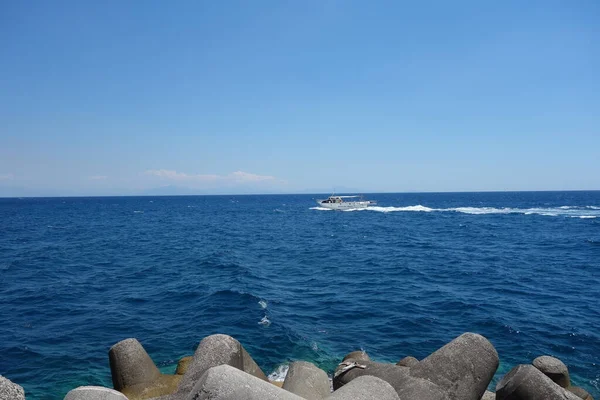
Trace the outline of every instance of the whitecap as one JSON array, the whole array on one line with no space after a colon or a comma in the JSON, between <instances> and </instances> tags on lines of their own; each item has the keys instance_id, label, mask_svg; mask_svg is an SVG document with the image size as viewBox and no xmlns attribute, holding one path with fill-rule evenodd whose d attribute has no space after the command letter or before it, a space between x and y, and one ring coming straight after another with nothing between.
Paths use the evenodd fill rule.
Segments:
<instances>
[{"instance_id":1,"label":"whitecap","mask_svg":"<svg viewBox=\"0 0 600 400\"><path fill-rule=\"evenodd\" d=\"M458 207L456 208L447 209L450 211L454 211L462 213L478 215L487 214L507 214L517 212L515 209L509 208L505 208L483 207Z\"/></svg>"},{"instance_id":2,"label":"whitecap","mask_svg":"<svg viewBox=\"0 0 600 400\"><path fill-rule=\"evenodd\" d=\"M284 381L286 376L289 369L289 365L287 364L284 364L280 365L273 371L268 375L268 380L274 382L282 382Z\"/></svg>"},{"instance_id":3,"label":"whitecap","mask_svg":"<svg viewBox=\"0 0 600 400\"><path fill-rule=\"evenodd\" d=\"M257 323L264 326L268 326L272 323L271 322L267 317L266 315Z\"/></svg>"},{"instance_id":4,"label":"whitecap","mask_svg":"<svg viewBox=\"0 0 600 400\"><path fill-rule=\"evenodd\" d=\"M134 213L144 213L144 211L138 210L134 210Z\"/></svg>"},{"instance_id":5,"label":"whitecap","mask_svg":"<svg viewBox=\"0 0 600 400\"><path fill-rule=\"evenodd\" d=\"M381 212L427 212L438 211L434 209L420 205L414 205L416 206L394 207L390 206L386 207L382 207L376 206L372 207L368 207L367 210Z\"/></svg>"},{"instance_id":6,"label":"whitecap","mask_svg":"<svg viewBox=\"0 0 600 400\"><path fill-rule=\"evenodd\" d=\"M410 206L399 207L389 206L385 207L381 206L371 206L367 208L348 209L343 211L347 212L362 211L371 211L384 213L393 212L455 212L473 215L500 214L513 214L536 215L557 217L555 216L594 218L600 215L596 210L600 210L600 207L592 206L579 207L575 206L563 206L543 208L510 208L506 207L502 208L492 207L471 207L467 206L463 207L445 208L432 208L418 204ZM332 211L331 209L320 207L313 207L310 209L326 211Z\"/></svg>"},{"instance_id":7,"label":"whitecap","mask_svg":"<svg viewBox=\"0 0 600 400\"><path fill-rule=\"evenodd\" d=\"M264 309L266 309L268 304L267 303L265 300L261 300L257 303Z\"/></svg>"}]
</instances>

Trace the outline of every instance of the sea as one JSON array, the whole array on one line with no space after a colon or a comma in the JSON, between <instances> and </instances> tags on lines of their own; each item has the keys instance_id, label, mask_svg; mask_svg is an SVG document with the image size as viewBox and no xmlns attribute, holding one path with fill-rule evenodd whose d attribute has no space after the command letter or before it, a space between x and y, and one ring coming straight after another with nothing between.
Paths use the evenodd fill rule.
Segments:
<instances>
[{"instance_id":1,"label":"sea","mask_svg":"<svg viewBox=\"0 0 600 400\"><path fill-rule=\"evenodd\" d=\"M405 193L365 194L365 198L379 203L365 210L333 211L316 206L317 195L178 196L174 197L0 198L0 374L23 386L28 399L62 399L69 390L81 385L112 386L107 350L118 341L132 337L139 340L163 372L172 374L179 358L192 355L200 340L210 334L225 333L238 339L264 371L274 379L282 379L291 360L309 360L331 374L346 353L363 349L375 360L394 363L408 355L422 359L464 332L477 332L488 338L499 352L500 366L489 389L511 368L545 354L560 358L569 368L572 382L600 398L600 191L557 192Z\"/></svg>"}]
</instances>

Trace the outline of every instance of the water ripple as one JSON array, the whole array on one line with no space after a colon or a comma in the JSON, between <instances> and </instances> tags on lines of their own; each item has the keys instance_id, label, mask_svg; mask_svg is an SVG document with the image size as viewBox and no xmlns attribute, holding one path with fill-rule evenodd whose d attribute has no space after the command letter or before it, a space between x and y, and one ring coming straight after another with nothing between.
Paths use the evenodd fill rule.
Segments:
<instances>
[{"instance_id":1,"label":"water ripple","mask_svg":"<svg viewBox=\"0 0 600 400\"><path fill-rule=\"evenodd\" d=\"M312 208L314 196L239 196L0 200L0 320L9 322L0 325L0 372L25 387L29 399L60 398L74 386L92 384L111 386L106 352L111 345L127 337L139 338L160 367L172 368L179 357L191 354L203 336L219 332L236 336L268 374L287 362L298 359L310 360L331 372L344 353L363 348L375 359L395 362L408 354L421 358L467 330L487 335L500 353L501 365L496 379L516 364L528 362L542 353L558 356L569 366L573 381L598 397L600 338L599 334L600 240L599 222L600 192L549 193L375 194L381 208L365 212L322 212Z\"/></svg>"}]
</instances>

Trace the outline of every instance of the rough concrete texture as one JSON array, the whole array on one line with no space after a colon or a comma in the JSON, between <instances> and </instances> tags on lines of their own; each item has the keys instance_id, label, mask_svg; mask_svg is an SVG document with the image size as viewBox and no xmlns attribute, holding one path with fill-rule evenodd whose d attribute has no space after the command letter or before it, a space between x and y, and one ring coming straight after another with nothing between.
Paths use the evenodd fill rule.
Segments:
<instances>
[{"instance_id":1,"label":"rough concrete texture","mask_svg":"<svg viewBox=\"0 0 600 400\"><path fill-rule=\"evenodd\" d=\"M594 400L594 398L584 389L580 387L572 386L571 386L567 388L568 391L576 395L580 398L586 400Z\"/></svg>"},{"instance_id":2,"label":"rough concrete texture","mask_svg":"<svg viewBox=\"0 0 600 400\"><path fill-rule=\"evenodd\" d=\"M481 399L482 400L495 400L496 396L495 393L491 392L486 390L484 394Z\"/></svg>"},{"instance_id":3,"label":"rough concrete texture","mask_svg":"<svg viewBox=\"0 0 600 400\"><path fill-rule=\"evenodd\" d=\"M558 385L532 365L521 364L515 367L503 377L496 387L496 400L581 400L577 396L567 391Z\"/></svg>"},{"instance_id":4,"label":"rough concrete texture","mask_svg":"<svg viewBox=\"0 0 600 400\"><path fill-rule=\"evenodd\" d=\"M410 356L406 356L408 357L405 357L395 364L398 366L411 367L419 363L419 360L414 357Z\"/></svg>"},{"instance_id":5,"label":"rough concrete texture","mask_svg":"<svg viewBox=\"0 0 600 400\"><path fill-rule=\"evenodd\" d=\"M284 382L282 388L290 392L309 400L319 400L331 395L329 380L326 372L317 367L311 363L303 361L291 362Z\"/></svg>"},{"instance_id":6,"label":"rough concrete texture","mask_svg":"<svg viewBox=\"0 0 600 400\"><path fill-rule=\"evenodd\" d=\"M369 361L359 361L349 358L345 362L356 362L361 365L365 366L365 368L353 368L333 378L333 386L336 391L361 376L375 376L389 383L396 391L401 400L419 399L436 400L447 400L448 397L444 391L435 384L425 379L414 377L410 375L410 368L387 363L381 363ZM341 364L336 371L337 372L344 367Z\"/></svg>"},{"instance_id":7,"label":"rough concrete texture","mask_svg":"<svg viewBox=\"0 0 600 400\"><path fill-rule=\"evenodd\" d=\"M25 400L24 390L21 386L14 383L8 379L0 375L0 400Z\"/></svg>"},{"instance_id":8,"label":"rough concrete texture","mask_svg":"<svg viewBox=\"0 0 600 400\"><path fill-rule=\"evenodd\" d=\"M398 376L402 376L407 374L409 368L402 367L387 363L382 363L365 360L350 358L347 356L341 364L337 368L334 374L333 383L334 390L337 390L358 377L366 375L375 376L389 383ZM351 363L354 362L366 368L353 368L341 373L339 372L345 367L343 363Z\"/></svg>"},{"instance_id":9,"label":"rough concrete texture","mask_svg":"<svg viewBox=\"0 0 600 400\"><path fill-rule=\"evenodd\" d=\"M109 358L113 384L114 388L120 391L126 387L152 381L160 376L160 372L150 357L139 342L136 339L130 338L117 343L109 351Z\"/></svg>"},{"instance_id":10,"label":"rough concrete texture","mask_svg":"<svg viewBox=\"0 0 600 400\"><path fill-rule=\"evenodd\" d=\"M145 400L173 393L177 388L182 379L182 375L175 375L161 374L152 381L150 382L146 382L131 386L122 389L121 392L127 396L129 400Z\"/></svg>"},{"instance_id":11,"label":"rough concrete texture","mask_svg":"<svg viewBox=\"0 0 600 400\"><path fill-rule=\"evenodd\" d=\"M533 360L533 366L535 367L551 379L561 387L566 388L570 385L570 381L568 369L566 365L560 360L554 357L548 356L540 356Z\"/></svg>"},{"instance_id":12,"label":"rough concrete texture","mask_svg":"<svg viewBox=\"0 0 600 400\"><path fill-rule=\"evenodd\" d=\"M326 398L328 400L400 400L400 398L393 387L385 381L379 378L372 376L362 376L355 379Z\"/></svg>"},{"instance_id":13,"label":"rough concrete texture","mask_svg":"<svg viewBox=\"0 0 600 400\"><path fill-rule=\"evenodd\" d=\"M268 381L267 377L261 369L256 363L250 355L240 343L240 345L242 352L242 356L243 366L242 370L258 378L263 380Z\"/></svg>"},{"instance_id":14,"label":"rough concrete texture","mask_svg":"<svg viewBox=\"0 0 600 400\"><path fill-rule=\"evenodd\" d=\"M220 365L208 369L197 382L185 399L188 400L238 400L242 399L247 400L302 400L302 398L256 377L229 365Z\"/></svg>"},{"instance_id":15,"label":"rough concrete texture","mask_svg":"<svg viewBox=\"0 0 600 400\"><path fill-rule=\"evenodd\" d=\"M184 375L193 359L193 356L188 356L180 359L178 362L175 374L178 375Z\"/></svg>"},{"instance_id":16,"label":"rough concrete texture","mask_svg":"<svg viewBox=\"0 0 600 400\"><path fill-rule=\"evenodd\" d=\"M221 334L217 334L206 337L202 340L197 348L189 367L177 389L176 393L189 393L196 383L209 368L225 364L241 370L248 368L246 372L266 382L267 378L238 341L230 336Z\"/></svg>"},{"instance_id":17,"label":"rough concrete texture","mask_svg":"<svg viewBox=\"0 0 600 400\"><path fill-rule=\"evenodd\" d=\"M410 375L424 379L434 383L447 392L449 399L472 400L480 400L487 388L499 365L498 354L492 344L483 336L468 332L459 336L418 363L410 368Z\"/></svg>"},{"instance_id":18,"label":"rough concrete texture","mask_svg":"<svg viewBox=\"0 0 600 400\"><path fill-rule=\"evenodd\" d=\"M82 386L68 392L64 399L65 400L128 400L128 398L123 394L115 390L103 387L95 386Z\"/></svg>"},{"instance_id":19,"label":"rough concrete texture","mask_svg":"<svg viewBox=\"0 0 600 400\"><path fill-rule=\"evenodd\" d=\"M343 358L342 362L346 361L348 359L352 359L356 361L360 360L363 361L370 361L370 358L366 352L362 350L358 351L354 351L350 353L349 353Z\"/></svg>"}]
</instances>

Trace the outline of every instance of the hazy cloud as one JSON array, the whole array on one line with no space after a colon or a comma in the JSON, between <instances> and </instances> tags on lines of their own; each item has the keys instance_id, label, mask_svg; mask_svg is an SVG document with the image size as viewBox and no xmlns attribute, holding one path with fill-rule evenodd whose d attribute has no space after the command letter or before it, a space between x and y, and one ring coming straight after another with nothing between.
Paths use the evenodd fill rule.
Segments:
<instances>
[{"instance_id":1,"label":"hazy cloud","mask_svg":"<svg viewBox=\"0 0 600 400\"><path fill-rule=\"evenodd\" d=\"M256 182L271 181L275 181L276 179L275 177L271 176L259 175L245 172L241 171L237 171L228 175L228 178L238 181L245 182Z\"/></svg>"},{"instance_id":2,"label":"hazy cloud","mask_svg":"<svg viewBox=\"0 0 600 400\"><path fill-rule=\"evenodd\" d=\"M4 174L0 174L0 181L7 181L12 180L14 179L14 175L11 173L2 173Z\"/></svg>"},{"instance_id":3,"label":"hazy cloud","mask_svg":"<svg viewBox=\"0 0 600 400\"><path fill-rule=\"evenodd\" d=\"M180 172L173 170L159 169L161 170L150 170L146 171L147 175L155 176L160 178L177 181L188 181L211 182L224 178L220 176L212 174L188 174Z\"/></svg>"},{"instance_id":4,"label":"hazy cloud","mask_svg":"<svg viewBox=\"0 0 600 400\"><path fill-rule=\"evenodd\" d=\"M240 171L236 171L227 175L205 174L189 174L172 170L161 169L159 170L147 170L145 174L169 180L184 182L202 182L225 183L229 182L240 183L273 182L281 182L272 176L261 175Z\"/></svg>"}]
</instances>

